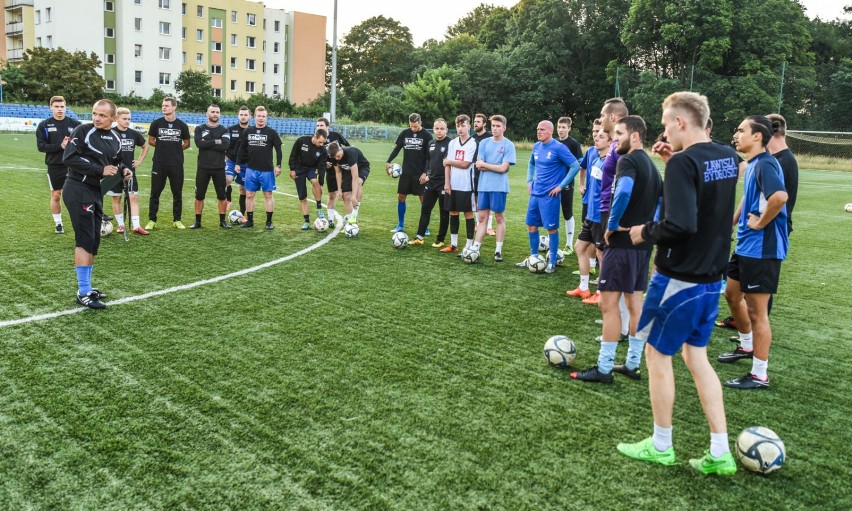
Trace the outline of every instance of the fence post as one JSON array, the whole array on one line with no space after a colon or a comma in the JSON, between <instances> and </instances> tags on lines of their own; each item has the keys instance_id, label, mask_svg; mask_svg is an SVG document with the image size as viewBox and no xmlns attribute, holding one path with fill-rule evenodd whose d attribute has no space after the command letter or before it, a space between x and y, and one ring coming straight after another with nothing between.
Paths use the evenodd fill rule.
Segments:
<instances>
[{"instance_id":1,"label":"fence post","mask_svg":"<svg viewBox=\"0 0 852 511\"><path fill-rule=\"evenodd\" d=\"M617 67L616 69L615 86L614 97L621 97L620 88L620 67Z\"/></svg>"},{"instance_id":2,"label":"fence post","mask_svg":"<svg viewBox=\"0 0 852 511\"><path fill-rule=\"evenodd\" d=\"M694 63L691 67L690 80L690 86L689 91L691 92L693 91L694 75L695 66Z\"/></svg>"},{"instance_id":3,"label":"fence post","mask_svg":"<svg viewBox=\"0 0 852 511\"><path fill-rule=\"evenodd\" d=\"M781 115L781 108L783 100L783 94L784 82L786 66L786 60L782 62L781 79L778 106L778 114Z\"/></svg>"}]
</instances>

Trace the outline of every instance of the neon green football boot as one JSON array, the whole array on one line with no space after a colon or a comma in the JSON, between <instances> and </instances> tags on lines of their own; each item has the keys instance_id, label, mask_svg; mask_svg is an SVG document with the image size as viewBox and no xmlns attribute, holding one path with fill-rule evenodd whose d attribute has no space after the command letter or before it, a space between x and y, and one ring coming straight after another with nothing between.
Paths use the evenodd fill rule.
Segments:
<instances>
[{"instance_id":1,"label":"neon green football boot","mask_svg":"<svg viewBox=\"0 0 852 511\"><path fill-rule=\"evenodd\" d=\"M708 475L714 474L721 475L731 475L735 474L737 469L735 461L732 454L728 452L717 458L712 456L708 450L702 458L688 460L691 466L703 474Z\"/></svg>"},{"instance_id":2,"label":"neon green football boot","mask_svg":"<svg viewBox=\"0 0 852 511\"><path fill-rule=\"evenodd\" d=\"M617 450L628 457L639 460L666 465L674 465L676 461L675 453L673 447L669 447L666 451L658 451L653 444L652 437L648 438L639 442L630 444L623 443L617 444Z\"/></svg>"}]
</instances>

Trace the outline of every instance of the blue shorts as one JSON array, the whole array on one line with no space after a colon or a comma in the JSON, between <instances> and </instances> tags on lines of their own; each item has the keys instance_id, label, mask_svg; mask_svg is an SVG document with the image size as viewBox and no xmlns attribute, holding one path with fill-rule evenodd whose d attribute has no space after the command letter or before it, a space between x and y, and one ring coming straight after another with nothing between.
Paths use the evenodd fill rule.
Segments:
<instances>
[{"instance_id":1,"label":"blue shorts","mask_svg":"<svg viewBox=\"0 0 852 511\"><path fill-rule=\"evenodd\" d=\"M497 213L501 213L505 212L507 199L507 192L488 192L482 191L478 193L478 210L489 210Z\"/></svg>"},{"instance_id":2,"label":"blue shorts","mask_svg":"<svg viewBox=\"0 0 852 511\"><path fill-rule=\"evenodd\" d=\"M225 171L226 175L234 176L234 181L239 185L244 185L245 181L244 178L244 172L236 173L235 170L235 163L227 158L225 161Z\"/></svg>"},{"instance_id":3,"label":"blue shorts","mask_svg":"<svg viewBox=\"0 0 852 511\"><path fill-rule=\"evenodd\" d=\"M531 195L529 201L528 209L526 217L526 225L542 227L548 230L554 230L559 228L559 224L561 211L561 199L560 195L553 197L549 195L545 195L541 196Z\"/></svg>"},{"instance_id":4,"label":"blue shorts","mask_svg":"<svg viewBox=\"0 0 852 511\"><path fill-rule=\"evenodd\" d=\"M259 171L248 168L245 169L245 182L244 186L247 192L256 192L260 190L264 192L271 192L277 189L276 187L274 171Z\"/></svg>"},{"instance_id":5,"label":"blue shorts","mask_svg":"<svg viewBox=\"0 0 852 511\"><path fill-rule=\"evenodd\" d=\"M649 344L665 355L672 356L678 352L683 344L704 348L708 344L718 313L721 282L703 283L693 283L677 280L654 271L645 299L637 330L636 336Z\"/></svg>"}]
</instances>

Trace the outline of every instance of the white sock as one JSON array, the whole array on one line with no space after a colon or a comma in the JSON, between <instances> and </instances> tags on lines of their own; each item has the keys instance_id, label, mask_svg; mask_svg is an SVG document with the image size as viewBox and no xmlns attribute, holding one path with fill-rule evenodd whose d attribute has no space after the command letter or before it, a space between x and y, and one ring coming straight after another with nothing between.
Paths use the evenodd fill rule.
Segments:
<instances>
[{"instance_id":1,"label":"white sock","mask_svg":"<svg viewBox=\"0 0 852 511\"><path fill-rule=\"evenodd\" d=\"M726 453L730 452L728 436L727 432L723 433L710 433L710 453L714 458L718 458Z\"/></svg>"},{"instance_id":2,"label":"white sock","mask_svg":"<svg viewBox=\"0 0 852 511\"><path fill-rule=\"evenodd\" d=\"M61 213L57 214L52 214L53 219L56 225L58 225L62 223L62 220Z\"/></svg>"},{"instance_id":3,"label":"white sock","mask_svg":"<svg viewBox=\"0 0 852 511\"><path fill-rule=\"evenodd\" d=\"M132 228L135 229L140 228L140 218L137 214L137 216L131 216Z\"/></svg>"},{"instance_id":4,"label":"white sock","mask_svg":"<svg viewBox=\"0 0 852 511\"><path fill-rule=\"evenodd\" d=\"M124 225L124 215L122 214L115 214L115 218L118 225Z\"/></svg>"},{"instance_id":5,"label":"white sock","mask_svg":"<svg viewBox=\"0 0 852 511\"><path fill-rule=\"evenodd\" d=\"M329 217L332 221L336 221L336 219L337 213L335 209L328 209L328 219Z\"/></svg>"},{"instance_id":6,"label":"white sock","mask_svg":"<svg viewBox=\"0 0 852 511\"><path fill-rule=\"evenodd\" d=\"M746 351L753 351L753 332L746 333L738 332L741 345L741 348Z\"/></svg>"},{"instance_id":7,"label":"white sock","mask_svg":"<svg viewBox=\"0 0 852 511\"><path fill-rule=\"evenodd\" d=\"M753 362L752 367L751 374L763 380L767 380L767 374L768 360L764 361L757 358L758 357L753 357Z\"/></svg>"},{"instance_id":8,"label":"white sock","mask_svg":"<svg viewBox=\"0 0 852 511\"><path fill-rule=\"evenodd\" d=\"M597 259L595 258L590 258L589 260L591 269L595 269L597 265Z\"/></svg>"},{"instance_id":9,"label":"white sock","mask_svg":"<svg viewBox=\"0 0 852 511\"><path fill-rule=\"evenodd\" d=\"M458 247L458 234L451 234L451 245L455 247Z\"/></svg>"},{"instance_id":10,"label":"white sock","mask_svg":"<svg viewBox=\"0 0 852 511\"><path fill-rule=\"evenodd\" d=\"M471 239L467 239L466 242L465 249L469 248L473 244L473 240Z\"/></svg>"},{"instance_id":11,"label":"white sock","mask_svg":"<svg viewBox=\"0 0 852 511\"><path fill-rule=\"evenodd\" d=\"M629 322L630 318L629 313L627 309L623 294L622 294L619 300L619 307L621 319L621 331L622 335L627 335L629 331Z\"/></svg>"},{"instance_id":12,"label":"white sock","mask_svg":"<svg viewBox=\"0 0 852 511\"><path fill-rule=\"evenodd\" d=\"M575 220L573 216L571 219L565 222L566 228L566 243L565 247L568 248L573 246L573 241L575 225Z\"/></svg>"},{"instance_id":13,"label":"white sock","mask_svg":"<svg viewBox=\"0 0 852 511\"><path fill-rule=\"evenodd\" d=\"M491 215L489 215L487 226L487 229L492 229L493 223L493 219L494 217L492 213Z\"/></svg>"},{"instance_id":14,"label":"white sock","mask_svg":"<svg viewBox=\"0 0 852 511\"><path fill-rule=\"evenodd\" d=\"M503 242L496 242L496 247L495 252L502 252Z\"/></svg>"},{"instance_id":15,"label":"white sock","mask_svg":"<svg viewBox=\"0 0 852 511\"><path fill-rule=\"evenodd\" d=\"M580 278L580 282L579 286L580 290L584 291L588 291L589 289L589 279L590 279L589 275L581 275Z\"/></svg>"},{"instance_id":16,"label":"white sock","mask_svg":"<svg viewBox=\"0 0 852 511\"><path fill-rule=\"evenodd\" d=\"M473 242L472 245L473 250L479 251L481 247L481 243L477 242Z\"/></svg>"},{"instance_id":17,"label":"white sock","mask_svg":"<svg viewBox=\"0 0 852 511\"><path fill-rule=\"evenodd\" d=\"M654 431L652 439L655 448L659 451L665 451L672 446L672 427L666 428L661 427L654 423Z\"/></svg>"}]
</instances>

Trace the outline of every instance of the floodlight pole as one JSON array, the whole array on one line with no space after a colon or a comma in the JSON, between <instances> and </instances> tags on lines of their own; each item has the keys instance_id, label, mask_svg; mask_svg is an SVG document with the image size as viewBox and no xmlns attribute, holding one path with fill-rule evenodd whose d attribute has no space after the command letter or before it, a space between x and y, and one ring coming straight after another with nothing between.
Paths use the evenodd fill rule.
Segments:
<instances>
[{"instance_id":1,"label":"floodlight pole","mask_svg":"<svg viewBox=\"0 0 852 511\"><path fill-rule=\"evenodd\" d=\"M330 122L336 122L336 86L337 64L337 0L334 1L333 27L332 63L330 91Z\"/></svg>"}]
</instances>

